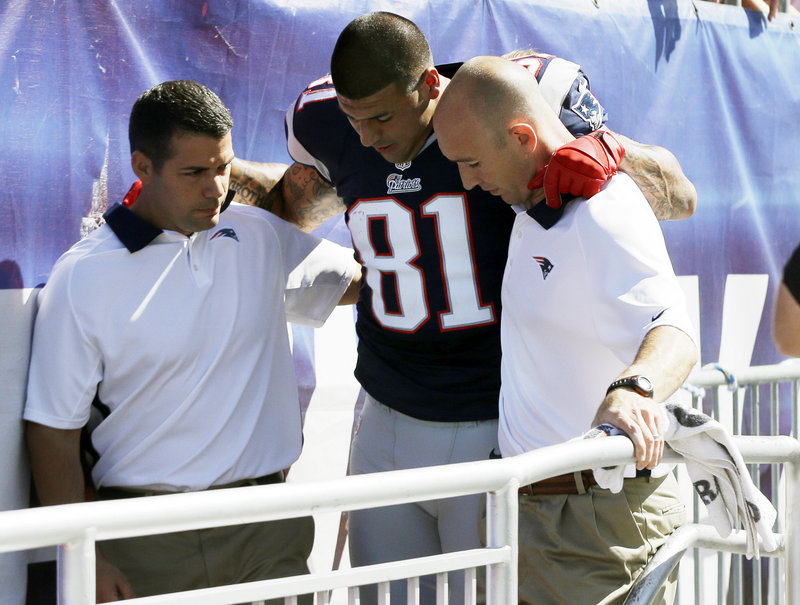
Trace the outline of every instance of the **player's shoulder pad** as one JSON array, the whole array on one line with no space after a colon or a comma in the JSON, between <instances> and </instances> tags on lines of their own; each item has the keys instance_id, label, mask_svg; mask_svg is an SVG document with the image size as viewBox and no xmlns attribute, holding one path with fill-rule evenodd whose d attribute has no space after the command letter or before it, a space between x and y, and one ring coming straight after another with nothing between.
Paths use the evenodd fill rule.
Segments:
<instances>
[{"instance_id":1,"label":"player's shoulder pad","mask_svg":"<svg viewBox=\"0 0 800 605\"><path fill-rule=\"evenodd\" d=\"M533 52L510 57L511 60L522 65L532 72L540 83L547 71L553 71L558 72L562 80L569 78L573 81L581 71L580 65L548 53Z\"/></svg>"},{"instance_id":2,"label":"player's shoulder pad","mask_svg":"<svg viewBox=\"0 0 800 605\"><path fill-rule=\"evenodd\" d=\"M289 153L295 162L313 166L327 180L332 180L327 164L334 162L340 150L339 143L346 137L351 129L339 107L334 86L330 74L314 81L307 86L288 110L285 117L285 131Z\"/></svg>"},{"instance_id":3,"label":"player's shoulder pad","mask_svg":"<svg viewBox=\"0 0 800 605\"><path fill-rule=\"evenodd\" d=\"M299 96L293 107L294 112L297 113L314 104L331 100L336 98L336 93L330 74L310 83Z\"/></svg>"},{"instance_id":4,"label":"player's shoulder pad","mask_svg":"<svg viewBox=\"0 0 800 605\"><path fill-rule=\"evenodd\" d=\"M540 89L545 99L574 136L580 136L598 129L607 122L607 113L591 91L588 78L578 64L550 54L542 53L530 53L510 58L523 65L533 73L540 85Z\"/></svg>"}]
</instances>

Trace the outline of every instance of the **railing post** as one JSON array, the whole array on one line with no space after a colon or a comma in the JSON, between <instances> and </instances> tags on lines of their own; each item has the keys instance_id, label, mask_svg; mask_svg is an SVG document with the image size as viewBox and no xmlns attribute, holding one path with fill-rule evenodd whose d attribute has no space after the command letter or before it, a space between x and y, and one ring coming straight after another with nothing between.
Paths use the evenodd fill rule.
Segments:
<instances>
[{"instance_id":1,"label":"railing post","mask_svg":"<svg viewBox=\"0 0 800 605\"><path fill-rule=\"evenodd\" d=\"M487 582L486 593L487 605L505 605L518 602L518 482L512 481L509 485L497 492L487 492L486 526L487 530L487 547L501 548L510 546L511 554L509 563L489 565L486 571Z\"/></svg>"},{"instance_id":2,"label":"railing post","mask_svg":"<svg viewBox=\"0 0 800 605\"><path fill-rule=\"evenodd\" d=\"M785 549L785 570L786 604L800 603L800 461L792 460L786 463L784 469L785 474L786 494Z\"/></svg>"},{"instance_id":3,"label":"railing post","mask_svg":"<svg viewBox=\"0 0 800 605\"><path fill-rule=\"evenodd\" d=\"M87 528L82 538L58 546L57 555L58 583L58 605L96 605L96 576L95 537L96 533L94 528Z\"/></svg>"}]
</instances>

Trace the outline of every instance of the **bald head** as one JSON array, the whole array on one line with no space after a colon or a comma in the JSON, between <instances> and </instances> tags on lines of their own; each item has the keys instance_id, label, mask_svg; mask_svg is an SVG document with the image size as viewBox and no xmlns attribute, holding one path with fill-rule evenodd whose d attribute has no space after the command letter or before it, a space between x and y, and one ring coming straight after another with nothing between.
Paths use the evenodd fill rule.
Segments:
<instances>
[{"instance_id":1,"label":"bald head","mask_svg":"<svg viewBox=\"0 0 800 605\"><path fill-rule=\"evenodd\" d=\"M535 77L529 70L517 63L500 57L482 56L470 60L463 64L452 79L440 100L438 114L444 116L451 112L461 112L481 122L496 136L503 136L510 125L519 122L530 123L536 131L551 137L548 130L556 130L562 137L565 130L556 116L543 97Z\"/></svg>"},{"instance_id":2,"label":"bald head","mask_svg":"<svg viewBox=\"0 0 800 605\"><path fill-rule=\"evenodd\" d=\"M525 203L531 195L527 188L527 184L539 168L548 162L552 152L572 138L543 97L535 77L524 67L503 57L475 57L461 66L442 94L434 115L433 124L442 152L451 160L457 162L466 188L479 186L501 196L507 203Z\"/></svg>"}]
</instances>

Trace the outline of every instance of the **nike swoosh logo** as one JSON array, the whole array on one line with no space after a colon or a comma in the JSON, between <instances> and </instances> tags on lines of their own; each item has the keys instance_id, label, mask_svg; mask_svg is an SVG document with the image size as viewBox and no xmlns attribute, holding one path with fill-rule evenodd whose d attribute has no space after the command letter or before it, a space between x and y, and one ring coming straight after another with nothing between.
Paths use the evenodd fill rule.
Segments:
<instances>
[{"instance_id":1,"label":"nike swoosh logo","mask_svg":"<svg viewBox=\"0 0 800 605\"><path fill-rule=\"evenodd\" d=\"M666 309L663 309L657 314L653 316L652 315L651 321L655 321L662 316Z\"/></svg>"}]
</instances>

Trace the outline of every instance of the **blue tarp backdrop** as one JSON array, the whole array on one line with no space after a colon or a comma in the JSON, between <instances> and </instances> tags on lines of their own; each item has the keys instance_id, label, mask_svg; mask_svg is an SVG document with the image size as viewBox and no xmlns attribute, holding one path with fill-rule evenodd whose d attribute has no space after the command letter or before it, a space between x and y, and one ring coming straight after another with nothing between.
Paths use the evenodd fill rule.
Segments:
<instances>
[{"instance_id":1,"label":"blue tarp backdrop","mask_svg":"<svg viewBox=\"0 0 800 605\"><path fill-rule=\"evenodd\" d=\"M642 142L662 145L674 152L698 190L699 206L692 219L662 224L673 260L699 325L703 363L718 362L731 368L779 362L769 331L773 297L783 264L800 240L800 25L782 14L769 25L760 13L699 0L5 0L0 0L0 409L0 510L27 506L29 476L25 460L21 419L33 303L26 289L46 282L53 263L114 202L121 199L133 180L127 137L128 112L139 93L162 80L190 78L214 88L234 112L234 149L241 158L271 162L289 162L282 123L285 110L306 84L326 74L337 34L354 16L374 10L390 10L415 20L427 35L439 64L529 47L581 63L598 98L609 111L609 127ZM0 605L20 605L24 602L26 553L0 555ZM323 339L318 332L292 329L302 397L307 404L315 385L314 349ZM321 228L334 239L348 234L339 220ZM331 340L342 350L341 330L350 329L347 316Z\"/></svg>"},{"instance_id":2,"label":"blue tarp backdrop","mask_svg":"<svg viewBox=\"0 0 800 605\"><path fill-rule=\"evenodd\" d=\"M433 0L429 1L369 0L164 0L5 0L0 6L0 164L3 186L0 190L0 257L4 287L29 287L45 282L54 260L80 236L83 218L102 212L109 200L119 200L132 180L126 131L128 111L138 94L161 79L196 78L216 90L234 111L234 147L241 158L265 161L288 161L283 132L283 112L305 84L327 72L329 56L338 32L353 17L377 8L398 12L417 22L430 38L436 60L441 63L532 46L582 64L596 94L609 111L609 127L641 141L665 146L674 152L699 191L699 208L692 219L663 225L678 275L697 276L704 362L720 359L725 288L730 274L768 274L769 284L752 363L770 363L778 359L767 330L773 290L783 263L800 238L800 82L800 37L785 14L769 25L759 13L703 1L645 0Z\"/></svg>"}]
</instances>

